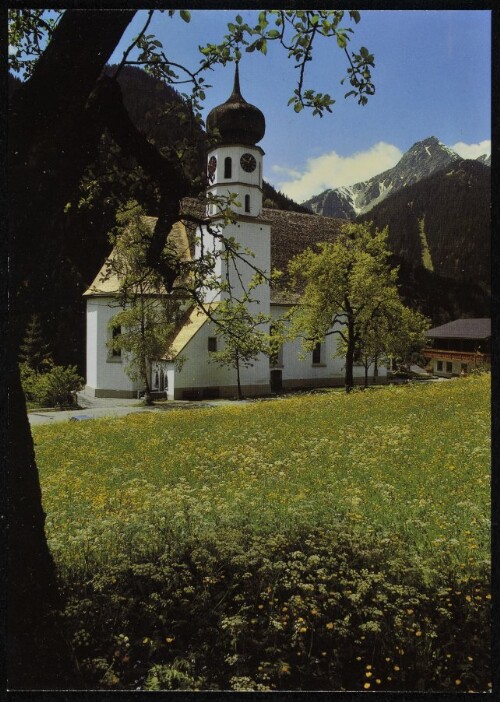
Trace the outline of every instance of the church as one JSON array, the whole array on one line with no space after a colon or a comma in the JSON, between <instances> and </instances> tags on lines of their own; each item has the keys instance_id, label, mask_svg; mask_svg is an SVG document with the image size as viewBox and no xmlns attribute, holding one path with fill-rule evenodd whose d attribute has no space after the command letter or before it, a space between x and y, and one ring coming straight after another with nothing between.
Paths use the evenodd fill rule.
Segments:
<instances>
[{"instance_id":1,"label":"church","mask_svg":"<svg viewBox=\"0 0 500 702\"><path fill-rule=\"evenodd\" d=\"M233 90L227 101L213 109L208 115L207 126L210 131L218 130L221 139L207 154L207 193L216 196L236 195L233 221L224 227L224 236L237 242L243 260L248 255L248 265L241 259L237 269L223 256L217 258L217 274L221 280L225 280L236 297L248 288L256 269L265 274L260 284L254 288L248 305L251 315L261 314L270 321L280 319L298 302L283 285L271 284L267 278L274 270L286 272L288 262L303 250L320 242L335 241L343 222L336 219L273 209L263 207L263 171L264 151L258 144L265 135L265 117L259 109L245 101L241 94L237 65ZM150 359L150 388L173 401L237 396L236 368L218 365L210 356L225 343L218 334L207 310L216 311L217 305L229 295L228 288L207 286L202 292L205 308L189 307L164 356ZM344 385L344 360L335 354L338 335L330 334L311 351L304 354L300 338L288 342L272 357L259 353L249 367L240 367L240 381L244 396L258 396L285 390ZM87 360L85 393L92 397L139 397L144 390L140 382L132 381L127 374L127 354L109 351L110 321L119 309L116 301L119 282L104 265L85 294L86 302ZM209 204L204 215L206 224L193 233L191 222L181 221L175 224L169 236L182 257L199 256L201 249L216 251L223 243L210 232L222 229L223 219L215 204ZM355 382L364 382L364 367L355 365ZM199 203L193 200L182 203L186 211L199 209ZM378 382L385 382L386 368L381 366L378 371ZM269 323L263 323L260 330L269 334ZM155 218L147 218L154 227Z\"/></svg>"}]
</instances>

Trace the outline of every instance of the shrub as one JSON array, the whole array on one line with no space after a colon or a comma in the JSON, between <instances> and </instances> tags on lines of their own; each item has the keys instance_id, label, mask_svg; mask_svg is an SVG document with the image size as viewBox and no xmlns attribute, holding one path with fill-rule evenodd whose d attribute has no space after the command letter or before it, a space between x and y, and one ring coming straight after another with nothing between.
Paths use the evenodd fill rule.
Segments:
<instances>
[{"instance_id":1,"label":"shrub","mask_svg":"<svg viewBox=\"0 0 500 702\"><path fill-rule=\"evenodd\" d=\"M53 366L47 373L39 373L30 368L27 363L20 364L22 385L27 399L48 407L70 407L75 405L75 393L83 386L84 380L78 374L76 366Z\"/></svg>"}]
</instances>

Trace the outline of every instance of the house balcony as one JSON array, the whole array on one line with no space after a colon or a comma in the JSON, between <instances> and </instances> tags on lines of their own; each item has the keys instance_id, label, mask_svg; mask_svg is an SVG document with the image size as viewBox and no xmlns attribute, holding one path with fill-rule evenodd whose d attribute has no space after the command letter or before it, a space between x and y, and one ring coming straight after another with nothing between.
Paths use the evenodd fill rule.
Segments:
<instances>
[{"instance_id":1,"label":"house balcony","mask_svg":"<svg viewBox=\"0 0 500 702\"><path fill-rule=\"evenodd\" d=\"M427 347L422 350L422 355L427 358L432 359L461 362L459 363L466 363L474 366L491 365L491 354L487 353L447 350Z\"/></svg>"}]
</instances>

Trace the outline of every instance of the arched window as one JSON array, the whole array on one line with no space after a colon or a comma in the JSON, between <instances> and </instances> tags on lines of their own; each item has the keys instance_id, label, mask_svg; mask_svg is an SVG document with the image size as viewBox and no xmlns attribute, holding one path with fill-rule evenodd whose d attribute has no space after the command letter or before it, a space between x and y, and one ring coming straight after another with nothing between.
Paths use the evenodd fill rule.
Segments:
<instances>
[{"instance_id":1,"label":"arched window","mask_svg":"<svg viewBox=\"0 0 500 702\"><path fill-rule=\"evenodd\" d=\"M246 194L248 195L245 195L245 212L250 212L250 195Z\"/></svg>"},{"instance_id":2,"label":"arched window","mask_svg":"<svg viewBox=\"0 0 500 702\"><path fill-rule=\"evenodd\" d=\"M231 157L226 157L224 161L224 178L228 179L232 177L232 161Z\"/></svg>"}]
</instances>

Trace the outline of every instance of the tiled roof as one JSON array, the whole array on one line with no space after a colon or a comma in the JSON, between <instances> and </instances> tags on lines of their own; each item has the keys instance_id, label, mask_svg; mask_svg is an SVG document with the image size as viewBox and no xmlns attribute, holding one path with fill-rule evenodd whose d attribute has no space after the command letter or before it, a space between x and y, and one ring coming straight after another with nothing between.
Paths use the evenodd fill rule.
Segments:
<instances>
[{"instance_id":1,"label":"tiled roof","mask_svg":"<svg viewBox=\"0 0 500 702\"><path fill-rule=\"evenodd\" d=\"M472 318L470 319L458 319L443 325L431 329L426 333L430 338L465 339L485 339L491 337L491 318Z\"/></svg>"}]
</instances>

